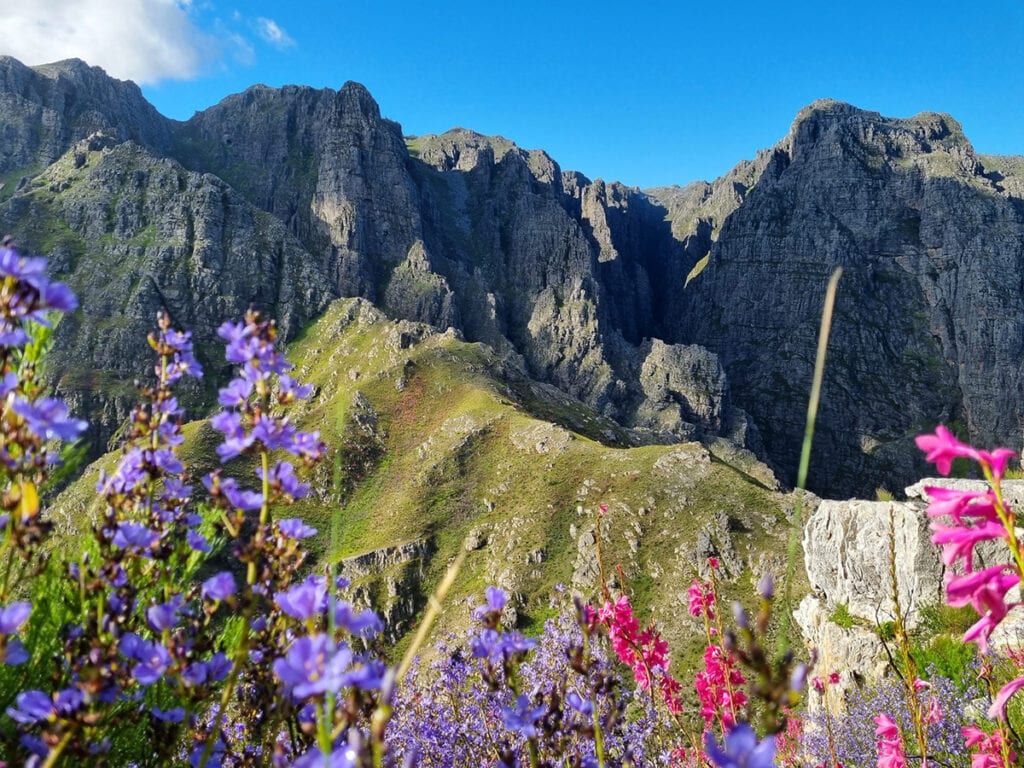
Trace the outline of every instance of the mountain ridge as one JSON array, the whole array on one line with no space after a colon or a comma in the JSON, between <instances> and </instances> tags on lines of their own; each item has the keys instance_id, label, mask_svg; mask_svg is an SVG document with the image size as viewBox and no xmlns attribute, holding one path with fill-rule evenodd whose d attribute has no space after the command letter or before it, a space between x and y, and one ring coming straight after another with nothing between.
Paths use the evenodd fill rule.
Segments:
<instances>
[{"instance_id":1,"label":"mountain ridge","mask_svg":"<svg viewBox=\"0 0 1024 768\"><path fill-rule=\"evenodd\" d=\"M394 317L449 328L517 359L535 379L552 384L628 428L634 442L727 439L758 452L792 483L824 283L835 265L846 269L817 440L817 490L836 496L907 484L923 467L909 445L914 433L944 419L974 440L1021 442L1024 419L1015 355L1024 349L1024 330L1008 287L1024 271L1021 161L976 154L955 119L933 112L898 120L825 99L800 110L786 137L715 181L645 191L563 170L547 153L461 128L412 138L383 116L365 87L347 82L340 90L255 86L179 123L138 102L141 92L77 61L32 68L0 58L0 126L9 140L1 158L0 221L29 249L48 253L62 276L82 259L122 265L128 275L172 257L180 276L212 263L238 263L217 278L233 301L210 304L228 312L252 297L238 243L264 242L255 227L288 247L320 298L302 304L287 276L273 293L254 291L257 305L302 327L331 298L362 295ZM122 167L117 206L102 205L113 162L103 158L133 140L156 162L169 162L205 181L185 184L193 201L184 211L166 187L167 207L133 203L133 172L152 168L150 159ZM120 307L108 306L124 332L144 334L146 316L162 301L209 339L208 321L195 315L194 282L175 286L151 267L152 291L128 290ZM104 370L127 377L136 365L131 347L119 341ZM71 372L101 368L90 351L59 362ZM71 349L88 347L73 321L57 331ZM117 408L94 437L98 449L113 434ZM984 274L991 267L1010 277L993 290ZM87 307L95 290L69 277ZM34 138L31 126L44 119L53 129ZM38 183L52 164L71 170ZM112 399L101 393L96 407L110 411Z\"/></svg>"}]
</instances>

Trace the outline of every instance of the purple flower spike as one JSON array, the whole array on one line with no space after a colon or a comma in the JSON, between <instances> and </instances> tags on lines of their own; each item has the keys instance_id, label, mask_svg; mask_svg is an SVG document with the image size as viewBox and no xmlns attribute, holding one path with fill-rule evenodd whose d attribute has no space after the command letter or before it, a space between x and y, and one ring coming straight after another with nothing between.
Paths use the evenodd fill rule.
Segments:
<instances>
[{"instance_id":1,"label":"purple flower spike","mask_svg":"<svg viewBox=\"0 0 1024 768\"><path fill-rule=\"evenodd\" d=\"M236 583L233 575L229 572L225 571L217 574L203 582L201 590L202 597L208 600L219 601L227 599L235 593L236 589Z\"/></svg>"},{"instance_id":2,"label":"purple flower spike","mask_svg":"<svg viewBox=\"0 0 1024 768\"><path fill-rule=\"evenodd\" d=\"M278 521L278 527L282 535L294 539L304 539L316 535L317 529L306 525L301 519L295 518L289 518Z\"/></svg>"},{"instance_id":3,"label":"purple flower spike","mask_svg":"<svg viewBox=\"0 0 1024 768\"><path fill-rule=\"evenodd\" d=\"M708 758L719 768L774 768L775 744L774 736L769 736L759 743L751 726L746 723L739 723L730 730L725 738L724 749L720 749L714 736L709 732L705 734L705 750Z\"/></svg>"},{"instance_id":4,"label":"purple flower spike","mask_svg":"<svg viewBox=\"0 0 1024 768\"><path fill-rule=\"evenodd\" d=\"M17 631L28 618L31 612L31 605L27 602L16 602L7 607L0 609L0 635L10 635Z\"/></svg>"}]
</instances>

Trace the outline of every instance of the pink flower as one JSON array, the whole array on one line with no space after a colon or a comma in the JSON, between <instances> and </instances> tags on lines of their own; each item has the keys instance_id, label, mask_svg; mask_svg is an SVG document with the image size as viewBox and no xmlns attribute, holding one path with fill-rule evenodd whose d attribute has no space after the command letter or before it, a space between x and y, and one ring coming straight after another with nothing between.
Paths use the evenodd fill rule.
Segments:
<instances>
[{"instance_id":1,"label":"pink flower","mask_svg":"<svg viewBox=\"0 0 1024 768\"><path fill-rule=\"evenodd\" d=\"M928 724L941 722L943 718L943 713L937 699L933 697L929 700L924 720Z\"/></svg>"},{"instance_id":2,"label":"pink flower","mask_svg":"<svg viewBox=\"0 0 1024 768\"><path fill-rule=\"evenodd\" d=\"M1008 536L1005 527L1000 523L987 520L976 526L946 526L936 523L931 523L931 529L935 532L931 540L934 544L943 546L942 562L947 566L953 566L958 560L963 560L967 571L973 571L973 548L977 543Z\"/></svg>"},{"instance_id":3,"label":"pink flower","mask_svg":"<svg viewBox=\"0 0 1024 768\"><path fill-rule=\"evenodd\" d=\"M840 683L840 674L837 672L831 672L828 678L828 682L833 685Z\"/></svg>"},{"instance_id":4,"label":"pink flower","mask_svg":"<svg viewBox=\"0 0 1024 768\"><path fill-rule=\"evenodd\" d=\"M693 583L688 589L688 610L690 614L696 617L701 617L705 616L710 619L714 617L715 596L712 588L710 584L706 584L694 579Z\"/></svg>"},{"instance_id":5,"label":"pink flower","mask_svg":"<svg viewBox=\"0 0 1024 768\"><path fill-rule=\"evenodd\" d=\"M925 490L931 500L927 512L930 517L950 516L959 526L963 524L962 515L981 517L993 521L999 521L994 506L994 497L991 490L979 491L967 491L948 488L934 487L926 487Z\"/></svg>"},{"instance_id":6,"label":"pink flower","mask_svg":"<svg viewBox=\"0 0 1024 768\"><path fill-rule=\"evenodd\" d=\"M1019 690L1024 687L1024 676L1011 681L1002 688L996 696L988 712L989 719L1005 719L1005 710L1008 700Z\"/></svg>"},{"instance_id":7,"label":"pink flower","mask_svg":"<svg viewBox=\"0 0 1024 768\"><path fill-rule=\"evenodd\" d=\"M878 768L907 768L907 764L900 732L894 721L887 714L880 714L875 718L876 728L876 734L879 738L877 745L878 755L877 764Z\"/></svg>"},{"instance_id":8,"label":"pink flower","mask_svg":"<svg viewBox=\"0 0 1024 768\"><path fill-rule=\"evenodd\" d=\"M961 729L968 749L977 746L978 750L971 755L971 768L1003 768L1002 745L1001 734L997 731L990 735L975 726L966 726ZM1011 753L1010 758L1011 762L1016 759L1016 755Z\"/></svg>"},{"instance_id":9,"label":"pink flower","mask_svg":"<svg viewBox=\"0 0 1024 768\"><path fill-rule=\"evenodd\" d=\"M981 460L980 452L970 446L959 441L944 426L938 425L934 435L921 435L916 438L916 443L920 449L926 452L926 460L935 464L939 472L944 476L949 474L951 467L952 460L959 457L966 457L977 461Z\"/></svg>"}]
</instances>

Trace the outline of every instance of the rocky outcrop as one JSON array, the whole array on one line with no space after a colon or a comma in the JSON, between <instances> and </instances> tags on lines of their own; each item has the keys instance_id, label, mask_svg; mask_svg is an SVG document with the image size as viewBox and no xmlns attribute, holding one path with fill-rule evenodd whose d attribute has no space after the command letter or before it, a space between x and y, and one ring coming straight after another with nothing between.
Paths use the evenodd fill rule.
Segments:
<instances>
[{"instance_id":1,"label":"rocky outcrop","mask_svg":"<svg viewBox=\"0 0 1024 768\"><path fill-rule=\"evenodd\" d=\"M0 176L19 170L31 176L57 160L74 144L97 132L102 132L121 141L130 140L159 149L166 149L170 142L171 122L159 114L144 98L135 83L110 78L103 70L75 59L30 68L8 56L0 57ZM14 190L9 187L17 179L9 179L0 191L0 199Z\"/></svg>"},{"instance_id":2,"label":"rocky outcrop","mask_svg":"<svg viewBox=\"0 0 1024 768\"><path fill-rule=\"evenodd\" d=\"M57 392L80 413L89 414L93 441L100 450L126 416L137 395L132 382L151 368L152 353L146 341L159 309L166 309L176 327L192 329L198 357L215 380L224 367L222 346L214 331L224 319L240 317L250 305L275 318L286 339L325 307L329 298L318 266L279 220L252 206L217 177L189 172L172 160L158 158L132 142L116 144L112 138L95 135L79 143L29 183L0 210L0 225L51 256L51 267L62 274L80 297L81 310L63 319L56 330L54 350L50 359ZM204 393L186 388L182 392L186 402L197 403Z\"/></svg>"},{"instance_id":3,"label":"rocky outcrop","mask_svg":"<svg viewBox=\"0 0 1024 768\"><path fill-rule=\"evenodd\" d=\"M897 583L901 609L910 629L920 625L924 609L940 604L944 599L944 580L948 570L942 563L940 549L932 544L926 487L949 487L979 491L986 487L983 482L942 478L925 479L904 491L910 500L903 502L849 500L844 502L822 501L808 517L804 532L804 563L812 591L801 603L794 615L807 644L818 651L817 669L821 675L840 670L852 673L843 677L843 685L850 688L856 681L873 680L884 674L888 660L877 628L895 618L893 574ZM1024 608L1013 609L992 638L993 645L1017 642L1024 625ZM1003 541L985 542L976 549L978 562L988 566L1008 561L1009 553ZM1004 481L1002 488L1007 503L1019 506L1024 500L1024 481Z\"/></svg>"}]
</instances>

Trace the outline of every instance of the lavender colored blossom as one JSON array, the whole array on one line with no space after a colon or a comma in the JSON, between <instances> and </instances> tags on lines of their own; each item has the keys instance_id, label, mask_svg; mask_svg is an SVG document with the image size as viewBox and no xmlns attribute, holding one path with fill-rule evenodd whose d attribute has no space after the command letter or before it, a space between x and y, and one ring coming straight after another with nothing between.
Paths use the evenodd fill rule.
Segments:
<instances>
[{"instance_id":1,"label":"lavender colored blossom","mask_svg":"<svg viewBox=\"0 0 1024 768\"><path fill-rule=\"evenodd\" d=\"M13 411L24 419L29 429L44 440L56 439L67 440L74 440L88 427L87 422L69 416L67 407L62 401L52 398L40 398L32 403L16 396L11 406Z\"/></svg>"},{"instance_id":2,"label":"lavender colored blossom","mask_svg":"<svg viewBox=\"0 0 1024 768\"><path fill-rule=\"evenodd\" d=\"M775 736L768 736L759 742L752 728L746 723L738 723L725 736L724 749L720 748L714 736L709 732L705 734L704 746L707 756L717 768L774 768L775 746Z\"/></svg>"},{"instance_id":3,"label":"lavender colored blossom","mask_svg":"<svg viewBox=\"0 0 1024 768\"><path fill-rule=\"evenodd\" d=\"M151 548L159 539L159 535L151 529L144 525L130 522L123 522L118 524L112 543L119 548L145 550Z\"/></svg>"},{"instance_id":4,"label":"lavender colored blossom","mask_svg":"<svg viewBox=\"0 0 1024 768\"><path fill-rule=\"evenodd\" d=\"M310 620L324 611L327 603L326 579L321 576L311 576L299 584L283 592L275 593L274 600L278 607L286 614L301 621Z\"/></svg>"},{"instance_id":5,"label":"lavender colored blossom","mask_svg":"<svg viewBox=\"0 0 1024 768\"><path fill-rule=\"evenodd\" d=\"M300 483L295 474L293 465L288 462L277 462L271 467L268 480L271 485L291 497L296 499L305 497L309 493L310 485L306 483ZM263 479L262 470L257 468L257 476Z\"/></svg>"},{"instance_id":6,"label":"lavender colored blossom","mask_svg":"<svg viewBox=\"0 0 1024 768\"><path fill-rule=\"evenodd\" d=\"M345 644L336 644L327 635L319 634L314 636L302 637L293 642L285 656L274 660L273 671L284 685L287 693L297 700L323 695L329 691L336 692L349 683L348 669L352 661L352 653Z\"/></svg>"},{"instance_id":7,"label":"lavender colored blossom","mask_svg":"<svg viewBox=\"0 0 1024 768\"><path fill-rule=\"evenodd\" d=\"M17 695L14 707L8 707L6 711L9 716L16 721L23 724L31 724L47 718L55 712L53 700L48 694L38 690L28 690Z\"/></svg>"},{"instance_id":8,"label":"lavender colored blossom","mask_svg":"<svg viewBox=\"0 0 1024 768\"><path fill-rule=\"evenodd\" d=\"M278 521L277 526L283 536L298 540L310 537L316 535L317 529L306 525L300 518L286 518Z\"/></svg>"},{"instance_id":9,"label":"lavender colored blossom","mask_svg":"<svg viewBox=\"0 0 1024 768\"><path fill-rule=\"evenodd\" d=\"M226 600L234 594L237 588L234 576L229 572L225 571L217 574L204 581L201 588L201 594L204 599L216 601Z\"/></svg>"},{"instance_id":10,"label":"lavender colored blossom","mask_svg":"<svg viewBox=\"0 0 1024 768\"><path fill-rule=\"evenodd\" d=\"M15 602L8 606L0 609L0 635L10 635L17 631L24 623L28 618L31 612L31 605L27 602Z\"/></svg>"},{"instance_id":11,"label":"lavender colored blossom","mask_svg":"<svg viewBox=\"0 0 1024 768\"><path fill-rule=\"evenodd\" d=\"M533 707L529 698L525 695L520 695L516 700L514 707L507 707L502 710L502 720L506 728L527 738L531 738L537 735L536 723L544 715L546 708L542 705Z\"/></svg>"},{"instance_id":12,"label":"lavender colored blossom","mask_svg":"<svg viewBox=\"0 0 1024 768\"><path fill-rule=\"evenodd\" d=\"M212 549L206 537L193 529L189 529L186 533L186 539L187 543L192 550L202 553L209 553Z\"/></svg>"},{"instance_id":13,"label":"lavender colored blossom","mask_svg":"<svg viewBox=\"0 0 1024 768\"><path fill-rule=\"evenodd\" d=\"M147 609L146 615L150 628L157 632L159 632L173 628L178 619L178 614L181 610L184 602L184 598L181 594L173 595L171 600L165 603L151 606Z\"/></svg>"},{"instance_id":14,"label":"lavender colored blossom","mask_svg":"<svg viewBox=\"0 0 1024 768\"><path fill-rule=\"evenodd\" d=\"M350 603L340 600L335 606L334 613L334 620L336 625L344 628L351 634L367 638L374 636L383 630L383 623L379 616L371 609L366 609L356 615Z\"/></svg>"},{"instance_id":15,"label":"lavender colored blossom","mask_svg":"<svg viewBox=\"0 0 1024 768\"><path fill-rule=\"evenodd\" d=\"M15 666L25 663L31 656L20 640L16 639L9 639L3 647L3 652L2 663L9 666Z\"/></svg>"}]
</instances>

